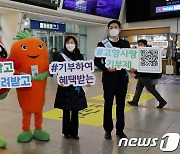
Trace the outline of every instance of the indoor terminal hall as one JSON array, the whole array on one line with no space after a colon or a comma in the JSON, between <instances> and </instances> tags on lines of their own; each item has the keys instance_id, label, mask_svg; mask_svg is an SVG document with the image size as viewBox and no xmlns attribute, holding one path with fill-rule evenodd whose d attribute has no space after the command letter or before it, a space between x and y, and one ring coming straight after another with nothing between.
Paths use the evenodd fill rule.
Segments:
<instances>
[{"instance_id":1,"label":"indoor terminal hall","mask_svg":"<svg viewBox=\"0 0 180 154\"><path fill-rule=\"evenodd\" d=\"M180 154L180 52L180 0L164 0L158 1L142 0L44 0L0 0L0 154L164 154Z\"/></svg>"}]
</instances>

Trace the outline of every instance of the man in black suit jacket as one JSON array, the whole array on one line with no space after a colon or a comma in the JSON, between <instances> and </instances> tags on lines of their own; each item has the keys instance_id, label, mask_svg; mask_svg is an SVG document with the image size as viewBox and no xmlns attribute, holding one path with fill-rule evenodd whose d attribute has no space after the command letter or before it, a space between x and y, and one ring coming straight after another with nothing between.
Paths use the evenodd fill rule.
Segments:
<instances>
[{"instance_id":1,"label":"man in black suit jacket","mask_svg":"<svg viewBox=\"0 0 180 154\"><path fill-rule=\"evenodd\" d=\"M103 71L102 80L103 84L104 96L105 103L104 101L104 116L103 125L105 132L105 139L111 139L111 131L113 130L112 109L113 102L114 98L115 95L116 99L116 119L117 117L116 126L116 135L121 138L126 138L126 136L123 131L125 125L124 118L125 97L126 97L128 82L129 79L127 71L125 69L117 70L114 68L106 68L105 65L105 58L99 58L95 57L94 61L96 66ZM130 48L129 42L120 38L119 34L121 30L121 26L120 22L116 20L112 20L112 21L108 23L108 30L109 34L108 41L112 47L123 48ZM100 47L106 47L106 45L102 43L104 41L100 42L99 42L97 46Z\"/></svg>"}]
</instances>

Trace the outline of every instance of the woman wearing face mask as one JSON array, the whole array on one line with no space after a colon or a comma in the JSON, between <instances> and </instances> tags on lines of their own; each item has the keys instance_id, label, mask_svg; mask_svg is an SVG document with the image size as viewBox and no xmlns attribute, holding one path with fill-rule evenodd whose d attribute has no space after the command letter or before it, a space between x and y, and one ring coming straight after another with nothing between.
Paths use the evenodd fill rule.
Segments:
<instances>
[{"instance_id":1,"label":"woman wearing face mask","mask_svg":"<svg viewBox=\"0 0 180 154\"><path fill-rule=\"evenodd\" d=\"M111 132L113 129L112 110L113 100L115 95L116 99L116 120L117 118L116 125L116 135L120 138L126 138L126 136L123 131L125 125L124 118L125 97L126 97L128 81L128 75L125 69L117 70L114 68L106 68L105 65L105 58L99 58L95 57L94 61L96 66L103 71L102 80L103 84L104 96L105 103L104 101L104 118L103 125L105 132L105 139L111 139ZM101 42L99 42L97 46L100 47L105 47L109 48L113 47L122 48L130 48L129 42L121 39L119 35L121 31L121 26L120 22L116 20L113 20L107 24L109 37Z\"/></svg>"},{"instance_id":2,"label":"woman wearing face mask","mask_svg":"<svg viewBox=\"0 0 180 154\"><path fill-rule=\"evenodd\" d=\"M62 129L62 133L63 133L65 138L68 139L70 138L79 139L78 132L79 123L78 116L78 111L81 110L85 109L87 107L87 103L84 90L83 91L82 87L75 87L72 85L65 87L63 85L59 85L57 89L57 90L54 107L57 108L62 109L63 111ZM78 48L78 46L76 38L73 36L68 36L65 40L63 52L59 54L58 60L59 62L66 61L71 61L82 60L84 59Z\"/></svg>"}]
</instances>

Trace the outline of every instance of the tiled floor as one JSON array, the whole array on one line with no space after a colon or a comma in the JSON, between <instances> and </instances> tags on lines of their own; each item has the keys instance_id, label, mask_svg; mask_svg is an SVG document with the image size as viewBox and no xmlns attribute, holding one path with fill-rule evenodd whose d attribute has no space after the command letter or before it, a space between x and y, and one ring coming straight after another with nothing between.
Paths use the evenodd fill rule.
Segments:
<instances>
[{"instance_id":1,"label":"tiled floor","mask_svg":"<svg viewBox=\"0 0 180 154\"><path fill-rule=\"evenodd\" d=\"M21 131L21 110L18 103L15 90L11 89L8 97L0 102L0 134L8 143L6 149L0 150L0 154L2 153L7 154L5 153L13 154L11 153L34 154L102 154L145 154L143 153L152 154L159 154L163 153L160 149L160 142L163 135L167 133L180 133L180 85L176 83L180 76L164 76L157 86L158 91L159 91L168 103L163 110L156 109L158 102L145 90L143 91L145 99L141 100L142 104L138 107L131 107L127 105L125 114L126 122L125 132L129 139L134 137L141 138L159 138L156 147L118 147L119 141L115 134L115 131L112 132L112 140L104 140L104 131L102 125L102 121L98 121L99 126L80 124L79 132L80 140L78 141L71 139L68 140L63 137L61 130L62 125L60 120L54 120L50 118L44 118L43 125L43 129L49 132L51 137L50 141L46 142L41 142L34 139L27 143L17 143L17 136ZM101 72L96 72L95 74L97 78L96 85L87 89L87 97L89 102L103 105L102 93L101 76ZM46 95L46 100L44 108L44 113L53 110L53 104L57 85L55 75L53 78L49 76L48 81ZM131 94L135 89L136 81L132 77L128 90L130 93L127 98L127 100L131 100L133 94ZM180 146L178 149L173 152L168 153L179 154L180 152ZM32 117L31 127L33 131L33 119ZM99 120L99 118L94 118L91 120ZM103 113L99 111L101 118ZM92 113L87 116L85 117L91 116ZM172 79L176 80L174 83Z\"/></svg>"}]
</instances>

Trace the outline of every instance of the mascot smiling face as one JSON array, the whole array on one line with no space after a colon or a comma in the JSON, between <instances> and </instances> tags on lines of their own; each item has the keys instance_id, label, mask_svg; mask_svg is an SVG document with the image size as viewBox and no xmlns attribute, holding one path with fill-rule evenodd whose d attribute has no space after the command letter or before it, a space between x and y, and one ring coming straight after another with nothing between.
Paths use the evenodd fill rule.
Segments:
<instances>
[{"instance_id":1,"label":"mascot smiling face","mask_svg":"<svg viewBox=\"0 0 180 154\"><path fill-rule=\"evenodd\" d=\"M12 52L10 53L11 57L18 58L21 64L21 67L17 70L21 72L27 72L25 73L31 74L31 70L30 67L34 65L38 65L40 70L39 71L40 73L46 71L46 70L48 66L44 64L48 64L48 53L46 45L40 40L36 38L26 38L28 39L24 39L17 41L12 45L11 50Z\"/></svg>"}]
</instances>

